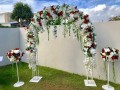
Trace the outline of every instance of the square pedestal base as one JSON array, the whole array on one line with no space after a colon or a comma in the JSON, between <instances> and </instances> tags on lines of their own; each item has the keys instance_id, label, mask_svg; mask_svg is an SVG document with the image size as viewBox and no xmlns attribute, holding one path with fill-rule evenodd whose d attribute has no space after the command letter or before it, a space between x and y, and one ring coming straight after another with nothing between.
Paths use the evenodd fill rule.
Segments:
<instances>
[{"instance_id":1,"label":"square pedestal base","mask_svg":"<svg viewBox=\"0 0 120 90\"><path fill-rule=\"evenodd\" d=\"M114 87L113 87L109 85L104 85L101 87L105 90L114 90Z\"/></svg>"},{"instance_id":2,"label":"square pedestal base","mask_svg":"<svg viewBox=\"0 0 120 90\"><path fill-rule=\"evenodd\" d=\"M43 77L39 76L35 76L28 82L33 82L38 83L41 79Z\"/></svg>"},{"instance_id":3,"label":"square pedestal base","mask_svg":"<svg viewBox=\"0 0 120 90\"><path fill-rule=\"evenodd\" d=\"M85 86L91 86L96 87L96 84L94 80L84 80Z\"/></svg>"}]
</instances>

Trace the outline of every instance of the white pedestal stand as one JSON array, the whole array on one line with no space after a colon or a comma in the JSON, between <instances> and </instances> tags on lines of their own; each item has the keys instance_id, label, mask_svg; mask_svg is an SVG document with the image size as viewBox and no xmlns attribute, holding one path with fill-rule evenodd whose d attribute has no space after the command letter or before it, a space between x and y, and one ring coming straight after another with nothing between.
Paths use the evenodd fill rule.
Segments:
<instances>
[{"instance_id":1,"label":"white pedestal stand","mask_svg":"<svg viewBox=\"0 0 120 90\"><path fill-rule=\"evenodd\" d=\"M109 83L109 60L108 62L108 74L107 72L108 78L107 77L108 81L107 79L107 85L103 85L102 88L105 90L114 90L114 87L110 86Z\"/></svg>"},{"instance_id":2,"label":"white pedestal stand","mask_svg":"<svg viewBox=\"0 0 120 90\"><path fill-rule=\"evenodd\" d=\"M91 80L88 79L88 73L89 73L88 66L86 70L87 78L87 79L84 80L85 86L91 86L96 87L96 84L94 80L93 79L93 66L92 64L91 70L90 74L91 72ZM90 61L90 58L89 59Z\"/></svg>"},{"instance_id":3,"label":"white pedestal stand","mask_svg":"<svg viewBox=\"0 0 120 90\"><path fill-rule=\"evenodd\" d=\"M93 76L92 74L92 79L90 81L88 78L88 71L87 73L87 78L88 79L84 80L85 86L92 86L96 87L96 84L94 80L93 81ZM93 72L92 71L92 73L93 73Z\"/></svg>"},{"instance_id":4,"label":"white pedestal stand","mask_svg":"<svg viewBox=\"0 0 120 90\"><path fill-rule=\"evenodd\" d=\"M19 75L17 61L16 63L17 75L18 81L12 86L17 87L19 87L25 84L23 83L25 82L19 81Z\"/></svg>"},{"instance_id":5,"label":"white pedestal stand","mask_svg":"<svg viewBox=\"0 0 120 90\"><path fill-rule=\"evenodd\" d=\"M37 83L42 79L42 76L39 76L39 68L37 64L38 62L38 51L37 49L36 56L36 68L35 66L36 70L33 70L32 68L32 76L33 78L28 82L32 82Z\"/></svg>"}]
</instances>

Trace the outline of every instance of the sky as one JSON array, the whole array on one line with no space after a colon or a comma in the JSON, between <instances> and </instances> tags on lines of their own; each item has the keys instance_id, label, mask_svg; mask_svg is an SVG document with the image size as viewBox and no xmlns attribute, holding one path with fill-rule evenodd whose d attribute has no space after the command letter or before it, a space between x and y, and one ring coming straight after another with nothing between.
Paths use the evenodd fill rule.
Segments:
<instances>
[{"instance_id":1,"label":"sky","mask_svg":"<svg viewBox=\"0 0 120 90\"><path fill-rule=\"evenodd\" d=\"M0 13L7 12L12 12L15 2L16 3L20 1L24 3L26 3L31 6L32 10L34 13L41 10L46 6L47 7L53 5L59 5L57 4L62 5L64 3L68 4L72 6L77 6L79 10L84 12L84 14L89 14L90 20L93 22L101 22L109 20L110 17L112 17L120 15L120 0L0 0Z\"/></svg>"}]
</instances>

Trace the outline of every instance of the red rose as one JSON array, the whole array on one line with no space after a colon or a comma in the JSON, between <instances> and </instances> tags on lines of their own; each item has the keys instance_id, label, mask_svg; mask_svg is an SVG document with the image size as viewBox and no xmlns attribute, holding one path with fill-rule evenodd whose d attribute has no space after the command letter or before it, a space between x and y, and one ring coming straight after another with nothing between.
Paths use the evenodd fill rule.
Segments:
<instances>
[{"instance_id":1,"label":"red rose","mask_svg":"<svg viewBox=\"0 0 120 90\"><path fill-rule=\"evenodd\" d=\"M58 13L58 16L63 16L63 12L62 11Z\"/></svg>"},{"instance_id":2,"label":"red rose","mask_svg":"<svg viewBox=\"0 0 120 90\"><path fill-rule=\"evenodd\" d=\"M46 15L50 18L52 18L52 16L48 11Z\"/></svg>"},{"instance_id":3,"label":"red rose","mask_svg":"<svg viewBox=\"0 0 120 90\"><path fill-rule=\"evenodd\" d=\"M106 52L104 51L106 50L102 49L102 53Z\"/></svg>"},{"instance_id":4,"label":"red rose","mask_svg":"<svg viewBox=\"0 0 120 90\"><path fill-rule=\"evenodd\" d=\"M85 16L82 18L87 19L88 19L88 16L90 15L85 14L87 15L83 15Z\"/></svg>"},{"instance_id":5,"label":"red rose","mask_svg":"<svg viewBox=\"0 0 120 90\"><path fill-rule=\"evenodd\" d=\"M7 55L10 59L12 55L10 50L7 54Z\"/></svg>"},{"instance_id":6,"label":"red rose","mask_svg":"<svg viewBox=\"0 0 120 90\"><path fill-rule=\"evenodd\" d=\"M29 26L27 26L26 29L29 29Z\"/></svg>"},{"instance_id":7,"label":"red rose","mask_svg":"<svg viewBox=\"0 0 120 90\"><path fill-rule=\"evenodd\" d=\"M92 35L93 34L89 33L88 38L91 38L92 40Z\"/></svg>"},{"instance_id":8,"label":"red rose","mask_svg":"<svg viewBox=\"0 0 120 90\"><path fill-rule=\"evenodd\" d=\"M32 51L34 50L30 50L30 53L34 52Z\"/></svg>"},{"instance_id":9,"label":"red rose","mask_svg":"<svg viewBox=\"0 0 120 90\"><path fill-rule=\"evenodd\" d=\"M115 56L112 56L111 59L114 60L115 58Z\"/></svg>"},{"instance_id":10,"label":"red rose","mask_svg":"<svg viewBox=\"0 0 120 90\"><path fill-rule=\"evenodd\" d=\"M38 18L38 23L41 27L42 25L40 18L39 20Z\"/></svg>"},{"instance_id":11,"label":"red rose","mask_svg":"<svg viewBox=\"0 0 120 90\"><path fill-rule=\"evenodd\" d=\"M19 48L15 48L14 50L19 50Z\"/></svg>"},{"instance_id":12,"label":"red rose","mask_svg":"<svg viewBox=\"0 0 120 90\"><path fill-rule=\"evenodd\" d=\"M43 13L43 11L40 11L39 13L40 17Z\"/></svg>"},{"instance_id":13,"label":"red rose","mask_svg":"<svg viewBox=\"0 0 120 90\"><path fill-rule=\"evenodd\" d=\"M89 23L89 20L86 20L86 19L82 22L86 24Z\"/></svg>"},{"instance_id":14,"label":"red rose","mask_svg":"<svg viewBox=\"0 0 120 90\"><path fill-rule=\"evenodd\" d=\"M107 55L110 55L110 52L107 52Z\"/></svg>"},{"instance_id":15,"label":"red rose","mask_svg":"<svg viewBox=\"0 0 120 90\"><path fill-rule=\"evenodd\" d=\"M22 52L22 56L26 53Z\"/></svg>"},{"instance_id":16,"label":"red rose","mask_svg":"<svg viewBox=\"0 0 120 90\"><path fill-rule=\"evenodd\" d=\"M96 46L93 42L91 46L93 48L95 48Z\"/></svg>"},{"instance_id":17,"label":"red rose","mask_svg":"<svg viewBox=\"0 0 120 90\"><path fill-rule=\"evenodd\" d=\"M29 38L33 38L33 35L28 35Z\"/></svg>"},{"instance_id":18,"label":"red rose","mask_svg":"<svg viewBox=\"0 0 120 90\"><path fill-rule=\"evenodd\" d=\"M106 58L106 56L102 55L102 58Z\"/></svg>"},{"instance_id":19,"label":"red rose","mask_svg":"<svg viewBox=\"0 0 120 90\"><path fill-rule=\"evenodd\" d=\"M89 26L86 30L89 32L92 32L92 30Z\"/></svg>"},{"instance_id":20,"label":"red rose","mask_svg":"<svg viewBox=\"0 0 120 90\"><path fill-rule=\"evenodd\" d=\"M51 6L51 10L54 11L55 11L55 10L54 6Z\"/></svg>"},{"instance_id":21,"label":"red rose","mask_svg":"<svg viewBox=\"0 0 120 90\"><path fill-rule=\"evenodd\" d=\"M30 45L34 43L30 42Z\"/></svg>"},{"instance_id":22,"label":"red rose","mask_svg":"<svg viewBox=\"0 0 120 90\"><path fill-rule=\"evenodd\" d=\"M118 56L114 56L115 59L118 59Z\"/></svg>"}]
</instances>

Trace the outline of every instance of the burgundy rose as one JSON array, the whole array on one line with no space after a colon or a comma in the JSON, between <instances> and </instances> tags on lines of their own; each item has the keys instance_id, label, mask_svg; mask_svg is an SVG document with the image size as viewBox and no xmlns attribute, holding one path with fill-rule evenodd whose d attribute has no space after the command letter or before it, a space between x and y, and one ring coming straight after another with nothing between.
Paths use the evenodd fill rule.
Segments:
<instances>
[{"instance_id":1,"label":"burgundy rose","mask_svg":"<svg viewBox=\"0 0 120 90\"><path fill-rule=\"evenodd\" d=\"M52 16L48 11L46 15L50 18L52 18Z\"/></svg>"},{"instance_id":2,"label":"burgundy rose","mask_svg":"<svg viewBox=\"0 0 120 90\"><path fill-rule=\"evenodd\" d=\"M33 35L28 35L29 38L33 38Z\"/></svg>"},{"instance_id":3,"label":"burgundy rose","mask_svg":"<svg viewBox=\"0 0 120 90\"><path fill-rule=\"evenodd\" d=\"M86 19L82 22L86 24L89 23L89 20L86 20Z\"/></svg>"},{"instance_id":4,"label":"burgundy rose","mask_svg":"<svg viewBox=\"0 0 120 90\"><path fill-rule=\"evenodd\" d=\"M102 58L106 58L106 56L102 55Z\"/></svg>"},{"instance_id":5,"label":"burgundy rose","mask_svg":"<svg viewBox=\"0 0 120 90\"><path fill-rule=\"evenodd\" d=\"M89 32L92 32L92 30L89 26L86 30Z\"/></svg>"},{"instance_id":6,"label":"burgundy rose","mask_svg":"<svg viewBox=\"0 0 120 90\"><path fill-rule=\"evenodd\" d=\"M43 13L43 11L40 11L39 13L40 17Z\"/></svg>"},{"instance_id":7,"label":"burgundy rose","mask_svg":"<svg viewBox=\"0 0 120 90\"><path fill-rule=\"evenodd\" d=\"M62 11L58 13L58 16L63 16L63 12Z\"/></svg>"},{"instance_id":8,"label":"burgundy rose","mask_svg":"<svg viewBox=\"0 0 120 90\"><path fill-rule=\"evenodd\" d=\"M86 16L85 14L83 18L86 19L84 20L88 19L88 15L89 16L87 13Z\"/></svg>"},{"instance_id":9,"label":"burgundy rose","mask_svg":"<svg viewBox=\"0 0 120 90\"><path fill-rule=\"evenodd\" d=\"M91 38L92 40L92 35L93 34L89 33L88 38Z\"/></svg>"},{"instance_id":10,"label":"burgundy rose","mask_svg":"<svg viewBox=\"0 0 120 90\"><path fill-rule=\"evenodd\" d=\"M54 11L55 11L55 10L54 6L51 6L51 10Z\"/></svg>"},{"instance_id":11,"label":"burgundy rose","mask_svg":"<svg viewBox=\"0 0 120 90\"><path fill-rule=\"evenodd\" d=\"M102 49L102 53L106 52L104 51L106 50Z\"/></svg>"},{"instance_id":12,"label":"burgundy rose","mask_svg":"<svg viewBox=\"0 0 120 90\"><path fill-rule=\"evenodd\" d=\"M26 53L22 52L22 56Z\"/></svg>"},{"instance_id":13,"label":"burgundy rose","mask_svg":"<svg viewBox=\"0 0 120 90\"><path fill-rule=\"evenodd\" d=\"M107 55L110 55L110 52L106 52Z\"/></svg>"},{"instance_id":14,"label":"burgundy rose","mask_svg":"<svg viewBox=\"0 0 120 90\"><path fill-rule=\"evenodd\" d=\"M19 48L15 48L14 50L19 50Z\"/></svg>"}]
</instances>

